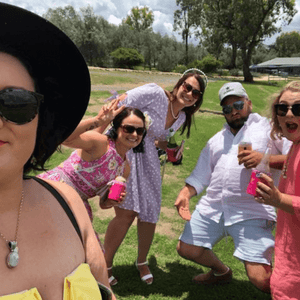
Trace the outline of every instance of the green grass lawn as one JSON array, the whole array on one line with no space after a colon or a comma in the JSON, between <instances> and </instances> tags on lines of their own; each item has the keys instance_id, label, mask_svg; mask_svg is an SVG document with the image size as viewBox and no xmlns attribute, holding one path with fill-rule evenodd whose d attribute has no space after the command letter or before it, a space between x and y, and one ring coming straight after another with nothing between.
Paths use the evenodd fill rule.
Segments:
<instances>
[{"instance_id":1,"label":"green grass lawn","mask_svg":"<svg viewBox=\"0 0 300 300\"><path fill-rule=\"evenodd\" d=\"M208 270L179 257L176 251L176 246L179 236L183 229L185 222L177 216L174 206L174 202L187 177L193 169L200 153L209 138L221 129L224 123L224 116L198 112L195 116L190 138L176 134L177 143L186 138L183 163L177 167L167 162L162 189L162 208L171 214L163 212L157 226L165 227L169 226L169 230L172 235L168 234L156 233L148 256L151 270L154 276L154 283L150 286L143 284L140 280L136 269L133 264L137 256L137 237L136 226L131 227L124 241L116 254L114 264L114 275L119 278L119 283L113 289L118 299L130 300L151 299L173 300L186 299L192 300L203 299L270 299L270 296L259 291L248 281L243 264L232 256L234 249L233 241L230 237L216 245L214 251L223 262L231 267L233 271L233 282L225 286L211 287L203 287L192 284L191 279L197 274ZM246 89L253 104L253 111L267 116L268 98L282 87L285 82L272 85L262 82L263 83L243 84ZM218 96L218 91L225 81L210 82L205 93L202 109L221 111ZM62 154L58 152L53 155L48 164L50 168L56 166L70 154L71 150L63 148ZM102 219L95 217L94 226L99 233L103 235L111 218ZM110 76L104 77L92 75L92 83L97 84L105 84L114 80ZM104 99L110 96L107 92L92 92L93 102L99 98ZM191 202L191 210L195 207L199 197L194 197ZM120 80L120 76L115 76L114 79ZM94 205L94 210L99 210Z\"/></svg>"}]
</instances>

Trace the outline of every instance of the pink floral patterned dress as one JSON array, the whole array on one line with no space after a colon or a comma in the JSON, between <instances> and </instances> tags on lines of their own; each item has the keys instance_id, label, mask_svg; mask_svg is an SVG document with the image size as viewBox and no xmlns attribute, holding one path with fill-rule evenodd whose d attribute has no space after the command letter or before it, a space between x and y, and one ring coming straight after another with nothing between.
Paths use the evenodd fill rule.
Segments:
<instances>
[{"instance_id":1,"label":"pink floral patterned dress","mask_svg":"<svg viewBox=\"0 0 300 300\"><path fill-rule=\"evenodd\" d=\"M66 183L75 189L81 197L85 205L92 222L93 218L92 211L88 199L104 193L107 189L107 183L114 179L118 176L122 176L124 171L125 162L117 152L115 148L115 141L109 140L109 149L101 158L91 161L85 161L78 155L77 150L71 153L70 157L57 167L51 170L38 175L38 177L42 178Z\"/></svg>"}]
</instances>

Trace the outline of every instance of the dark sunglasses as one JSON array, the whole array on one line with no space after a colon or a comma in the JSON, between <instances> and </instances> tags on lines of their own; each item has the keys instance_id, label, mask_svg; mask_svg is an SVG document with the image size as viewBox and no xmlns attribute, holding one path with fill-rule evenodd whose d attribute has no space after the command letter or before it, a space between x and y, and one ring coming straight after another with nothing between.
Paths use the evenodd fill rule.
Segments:
<instances>
[{"instance_id":1,"label":"dark sunglasses","mask_svg":"<svg viewBox=\"0 0 300 300\"><path fill-rule=\"evenodd\" d=\"M233 108L237 110L242 110L244 107L244 101L240 100L235 102L231 105L233 106L229 105L224 105L222 106L222 110L224 114L230 114L232 112Z\"/></svg>"},{"instance_id":2,"label":"dark sunglasses","mask_svg":"<svg viewBox=\"0 0 300 300\"><path fill-rule=\"evenodd\" d=\"M134 133L134 131L136 131L137 135L142 136L144 134L145 130L145 128L143 127L136 127L129 125L121 125L120 127L122 128L125 133L129 133L130 134Z\"/></svg>"},{"instance_id":3,"label":"dark sunglasses","mask_svg":"<svg viewBox=\"0 0 300 300\"><path fill-rule=\"evenodd\" d=\"M279 116L286 116L287 113L290 108L294 116L300 116L300 103L296 103L298 104L292 104L294 105L290 106L286 104L278 104L274 105L276 114Z\"/></svg>"},{"instance_id":4,"label":"dark sunglasses","mask_svg":"<svg viewBox=\"0 0 300 300\"><path fill-rule=\"evenodd\" d=\"M22 125L30 122L34 119L38 112L40 104L43 100L44 96L40 94L22 89L8 88L0 91L0 117L7 121L18 125Z\"/></svg>"},{"instance_id":5,"label":"dark sunglasses","mask_svg":"<svg viewBox=\"0 0 300 300\"><path fill-rule=\"evenodd\" d=\"M194 99L198 99L199 97L202 93L200 90L194 89L193 89L192 85L188 84L190 83L183 82L182 87L183 85L183 87L186 92L191 92L192 90L192 95Z\"/></svg>"}]
</instances>

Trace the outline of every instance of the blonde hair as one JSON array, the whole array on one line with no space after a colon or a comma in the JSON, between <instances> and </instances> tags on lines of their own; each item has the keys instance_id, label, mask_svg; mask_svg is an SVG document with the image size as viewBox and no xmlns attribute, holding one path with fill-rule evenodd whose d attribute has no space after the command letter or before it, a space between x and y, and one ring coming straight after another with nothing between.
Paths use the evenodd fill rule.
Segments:
<instances>
[{"instance_id":1,"label":"blonde hair","mask_svg":"<svg viewBox=\"0 0 300 300\"><path fill-rule=\"evenodd\" d=\"M278 104L283 94L284 93L289 90L290 91L295 92L299 92L300 94L300 81L293 81L289 83L279 92L279 94L274 95L274 100L273 100L271 109L272 111L272 118L271 122L272 126L271 134L270 134L272 139L274 140L278 138L281 139L283 135L283 133L278 120L275 109L275 105Z\"/></svg>"}]
</instances>

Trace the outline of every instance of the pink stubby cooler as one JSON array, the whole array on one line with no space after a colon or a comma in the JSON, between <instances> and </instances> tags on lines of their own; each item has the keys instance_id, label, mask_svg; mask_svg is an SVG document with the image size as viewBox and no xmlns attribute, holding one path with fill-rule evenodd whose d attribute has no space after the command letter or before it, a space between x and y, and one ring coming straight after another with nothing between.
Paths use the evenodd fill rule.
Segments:
<instances>
[{"instance_id":1,"label":"pink stubby cooler","mask_svg":"<svg viewBox=\"0 0 300 300\"><path fill-rule=\"evenodd\" d=\"M260 197L261 196L260 194L256 192L257 184L257 182L261 182L267 185L269 184L265 181L267 180L262 179L260 175L264 172L262 172L257 170L253 170L251 174L250 182L249 183L247 189L247 193L256 197ZM267 173L266 174L266 175L271 176L271 174Z\"/></svg>"},{"instance_id":2,"label":"pink stubby cooler","mask_svg":"<svg viewBox=\"0 0 300 300\"><path fill-rule=\"evenodd\" d=\"M125 190L126 192L126 180L124 177L120 176L118 176L113 182L109 190L108 199L109 199L120 202L118 201L120 201L121 192L122 194Z\"/></svg>"}]
</instances>

